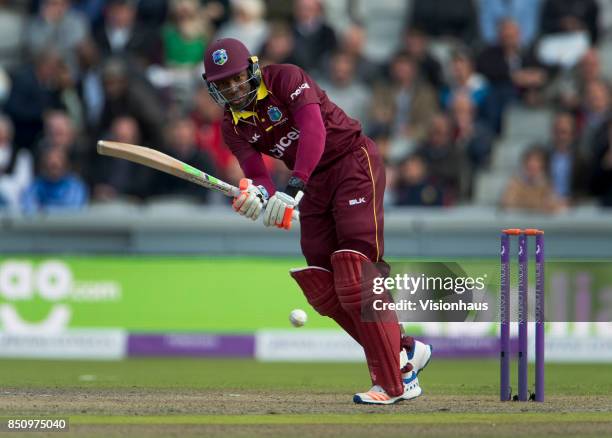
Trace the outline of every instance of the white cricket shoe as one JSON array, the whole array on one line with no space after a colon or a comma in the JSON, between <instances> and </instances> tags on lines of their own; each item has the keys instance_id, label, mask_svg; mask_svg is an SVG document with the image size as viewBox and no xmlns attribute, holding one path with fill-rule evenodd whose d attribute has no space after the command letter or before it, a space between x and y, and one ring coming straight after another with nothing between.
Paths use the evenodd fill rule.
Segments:
<instances>
[{"instance_id":1,"label":"white cricket shoe","mask_svg":"<svg viewBox=\"0 0 612 438\"><path fill-rule=\"evenodd\" d=\"M412 366L407 368L407 372L402 372L402 377L406 379L411 377L411 372L415 371L417 375L429 364L432 354L433 349L431 345L423 343L415 339L414 342L414 347L409 354L404 347L400 353L400 368L404 371L409 363Z\"/></svg>"},{"instance_id":2,"label":"white cricket shoe","mask_svg":"<svg viewBox=\"0 0 612 438\"><path fill-rule=\"evenodd\" d=\"M368 392L355 394L353 398L354 403L361 404L374 404L387 405L396 403L400 401L414 399L422 394L422 390L415 372L411 372L412 376L408 378L404 378L404 393L395 397L389 396L383 388L378 385L374 385Z\"/></svg>"}]
</instances>

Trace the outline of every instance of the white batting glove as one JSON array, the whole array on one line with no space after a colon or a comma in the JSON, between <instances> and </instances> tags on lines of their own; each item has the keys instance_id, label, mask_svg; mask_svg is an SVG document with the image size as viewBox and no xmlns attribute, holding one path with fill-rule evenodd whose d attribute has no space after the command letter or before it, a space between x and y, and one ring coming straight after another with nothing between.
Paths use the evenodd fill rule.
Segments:
<instances>
[{"instance_id":1,"label":"white batting glove","mask_svg":"<svg viewBox=\"0 0 612 438\"><path fill-rule=\"evenodd\" d=\"M290 229L291 225L293 212L303 194L302 191L298 193L295 198L285 193L277 191L268 201L264 213L264 217L263 221L265 226L276 226L279 228Z\"/></svg>"},{"instance_id":2,"label":"white batting glove","mask_svg":"<svg viewBox=\"0 0 612 438\"><path fill-rule=\"evenodd\" d=\"M256 220L259 216L262 210L264 203L267 198L267 191L261 186L253 186L251 179L243 178L240 182L240 187L241 193L238 197L234 198L233 207L236 212L252 220Z\"/></svg>"}]
</instances>

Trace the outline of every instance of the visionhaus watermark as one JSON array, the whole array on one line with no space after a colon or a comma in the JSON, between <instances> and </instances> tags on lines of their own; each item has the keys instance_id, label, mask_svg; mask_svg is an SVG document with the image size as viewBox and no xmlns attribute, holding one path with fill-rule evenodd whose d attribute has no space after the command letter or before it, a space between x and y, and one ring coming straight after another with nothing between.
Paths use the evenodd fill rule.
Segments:
<instances>
[{"instance_id":1,"label":"visionhaus watermark","mask_svg":"<svg viewBox=\"0 0 612 438\"><path fill-rule=\"evenodd\" d=\"M501 269L497 260L474 260L466 259L449 262L427 262L419 261L400 263L391 263L389 273L364 269L362 281L362 317L364 321L389 321L397 319L401 322L499 322ZM604 323L612 321L612 261L578 261L554 260L546 262L546 322L591 322ZM535 302L533 293L530 295L528 321L535 321ZM535 272L531 270L527 278L530 289L535 287ZM518 290L517 275L511 275L511 289ZM512 313L509 320L518 321L518 314ZM518 272L515 264L509 268L514 273ZM518 294L512 293L510 299L516 301ZM511 308L517 309L517 302L511 302Z\"/></svg>"},{"instance_id":2,"label":"visionhaus watermark","mask_svg":"<svg viewBox=\"0 0 612 438\"><path fill-rule=\"evenodd\" d=\"M471 294L464 299L450 301L440 298L432 298L432 296L438 296L442 293L448 297L452 294L462 295L468 292L485 291L488 274L475 277L468 276L440 275L433 276L423 273L419 274L399 273L389 277L374 277L372 281L372 294L381 295L385 293L396 292L396 295L408 296L411 298L402 298L391 301L383 299L373 299L372 304L374 311L388 310L397 311L421 311L425 312L436 311L458 311L462 312L475 311L487 311L489 307L489 302L474 302Z\"/></svg>"}]
</instances>

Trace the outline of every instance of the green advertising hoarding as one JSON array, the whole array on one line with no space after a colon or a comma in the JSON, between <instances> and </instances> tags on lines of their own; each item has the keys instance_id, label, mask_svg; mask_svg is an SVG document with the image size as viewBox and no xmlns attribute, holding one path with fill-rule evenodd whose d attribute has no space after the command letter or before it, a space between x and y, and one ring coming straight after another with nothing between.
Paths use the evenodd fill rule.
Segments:
<instances>
[{"instance_id":1,"label":"green advertising hoarding","mask_svg":"<svg viewBox=\"0 0 612 438\"><path fill-rule=\"evenodd\" d=\"M288 274L290 268L303 265L300 260L228 258L96 257L15 257L0 259L0 304L3 329L8 331L8 324L39 324L64 325L60 328L121 328L130 332L153 331L252 332L261 328L289 328L288 316L292 309L301 308L307 310L309 317L308 328L334 328L333 322L316 314L310 308L298 287Z\"/></svg>"},{"instance_id":2,"label":"green advertising hoarding","mask_svg":"<svg viewBox=\"0 0 612 438\"><path fill-rule=\"evenodd\" d=\"M307 311L309 319L306 329L337 328L332 320L318 315L309 305L297 285L288 274L290 268L304 265L299 259L158 257L44 257L0 258L0 332L22 332L36 328L38 332L56 332L69 328L118 328L131 332L236 332L251 333L260 329L290 329L288 318L291 309L301 308ZM609 262L566 262L547 263L547 320L569 324L573 321L608 321L612 311L612 280ZM459 276L484 275L491 295L491 314L488 319L487 333L495 334L498 282L498 262L465 260L460 262L409 262L404 269L402 263L394 263L392 273L404 270L423 273L432 268ZM428 319L401 319L416 323L410 330L419 333ZM529 280L533 285L533 269ZM439 319L441 325L446 319Z\"/></svg>"}]
</instances>

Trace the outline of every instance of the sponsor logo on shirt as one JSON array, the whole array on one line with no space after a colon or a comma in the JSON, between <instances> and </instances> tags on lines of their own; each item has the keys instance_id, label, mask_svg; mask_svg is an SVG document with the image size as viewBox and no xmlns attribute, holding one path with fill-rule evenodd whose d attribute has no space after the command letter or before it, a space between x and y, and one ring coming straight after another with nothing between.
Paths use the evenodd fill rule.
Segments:
<instances>
[{"instance_id":1,"label":"sponsor logo on shirt","mask_svg":"<svg viewBox=\"0 0 612 438\"><path fill-rule=\"evenodd\" d=\"M302 92L302 90L311 88L307 82L303 83L290 95L291 100L295 100Z\"/></svg>"},{"instance_id":2,"label":"sponsor logo on shirt","mask_svg":"<svg viewBox=\"0 0 612 438\"><path fill-rule=\"evenodd\" d=\"M290 132L285 136L280 139L270 150L271 155L279 159L283 157L285 152L288 147L292 145L294 141L299 139L300 134L298 128L292 128Z\"/></svg>"},{"instance_id":3,"label":"sponsor logo on shirt","mask_svg":"<svg viewBox=\"0 0 612 438\"><path fill-rule=\"evenodd\" d=\"M255 133L250 140L247 141L252 144L257 142L260 139L261 135L256 133Z\"/></svg>"},{"instance_id":4,"label":"sponsor logo on shirt","mask_svg":"<svg viewBox=\"0 0 612 438\"><path fill-rule=\"evenodd\" d=\"M349 206L352 206L365 203L366 201L365 197L359 197L361 198L353 199L349 200Z\"/></svg>"}]
</instances>

